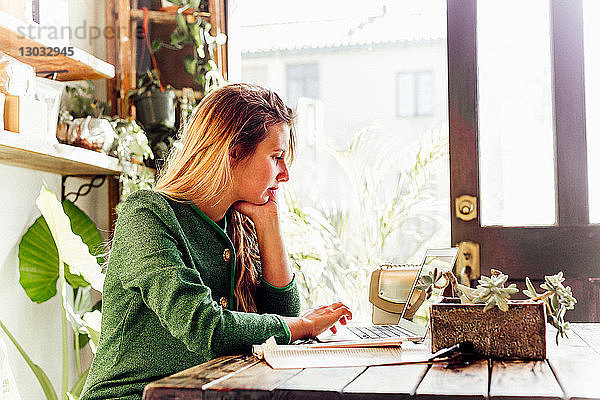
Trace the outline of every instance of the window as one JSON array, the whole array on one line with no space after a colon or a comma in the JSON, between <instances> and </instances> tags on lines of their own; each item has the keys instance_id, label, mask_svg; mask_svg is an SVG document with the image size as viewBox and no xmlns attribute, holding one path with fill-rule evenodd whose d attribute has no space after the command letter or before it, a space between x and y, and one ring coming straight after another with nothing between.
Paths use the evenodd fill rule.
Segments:
<instances>
[{"instance_id":1,"label":"window","mask_svg":"<svg viewBox=\"0 0 600 400\"><path fill-rule=\"evenodd\" d=\"M433 75L431 71L423 71L411 73L398 73L396 81L397 83L397 117L429 116L433 114Z\"/></svg>"},{"instance_id":2,"label":"window","mask_svg":"<svg viewBox=\"0 0 600 400\"><path fill-rule=\"evenodd\" d=\"M290 166L290 179L279 191L282 230L304 304L311 307L337 298L351 305L355 320L371 320L371 307L367 297L370 270L383 262L406 263L420 262L423 249L446 247L450 241L448 147L447 143L446 0L409 1L387 0L307 0L300 2L292 0L236 0L229 10L238 14L239 34L231 40L239 40L240 77L229 77L248 82L258 82L275 90L296 113L297 139L293 162ZM431 115L425 118L398 118L398 98L397 77L399 72L407 73L402 83L408 89L399 96L405 99L412 115ZM266 75L256 73L255 66L267 66ZM237 59L230 47L229 59Z\"/></svg>"},{"instance_id":3,"label":"window","mask_svg":"<svg viewBox=\"0 0 600 400\"><path fill-rule=\"evenodd\" d=\"M318 64L314 63L306 64L286 65L287 96L288 102L294 108L297 106L299 98L304 97L312 99L319 99L319 71Z\"/></svg>"}]
</instances>

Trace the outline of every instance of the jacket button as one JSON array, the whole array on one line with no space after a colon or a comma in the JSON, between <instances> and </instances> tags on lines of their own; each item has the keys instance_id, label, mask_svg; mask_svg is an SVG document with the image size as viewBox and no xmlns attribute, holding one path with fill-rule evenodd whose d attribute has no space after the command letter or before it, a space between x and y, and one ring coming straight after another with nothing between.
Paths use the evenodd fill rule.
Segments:
<instances>
[{"instance_id":1,"label":"jacket button","mask_svg":"<svg viewBox=\"0 0 600 400\"><path fill-rule=\"evenodd\" d=\"M223 253L223 257L224 261L229 261L231 257L231 253L230 249L226 248Z\"/></svg>"},{"instance_id":2,"label":"jacket button","mask_svg":"<svg viewBox=\"0 0 600 400\"><path fill-rule=\"evenodd\" d=\"M221 297L219 301L220 304L222 308L227 308L228 306L228 301L225 297Z\"/></svg>"}]
</instances>

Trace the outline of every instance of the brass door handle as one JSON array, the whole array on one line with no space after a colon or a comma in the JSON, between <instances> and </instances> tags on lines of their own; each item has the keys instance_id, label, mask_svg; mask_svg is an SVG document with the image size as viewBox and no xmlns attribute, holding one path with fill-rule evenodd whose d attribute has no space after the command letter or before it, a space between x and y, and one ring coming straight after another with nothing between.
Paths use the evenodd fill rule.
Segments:
<instances>
[{"instance_id":1,"label":"brass door handle","mask_svg":"<svg viewBox=\"0 0 600 400\"><path fill-rule=\"evenodd\" d=\"M456 217L462 220L467 221L471 221L477 217L477 198L473 196L469 195L461 195L455 199L455 207Z\"/></svg>"}]
</instances>

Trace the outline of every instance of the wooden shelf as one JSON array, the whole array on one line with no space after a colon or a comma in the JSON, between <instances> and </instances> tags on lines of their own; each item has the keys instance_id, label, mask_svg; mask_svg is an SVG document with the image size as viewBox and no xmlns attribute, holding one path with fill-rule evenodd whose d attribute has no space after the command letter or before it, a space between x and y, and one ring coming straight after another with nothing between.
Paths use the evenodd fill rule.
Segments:
<instances>
[{"instance_id":1,"label":"wooden shelf","mask_svg":"<svg viewBox=\"0 0 600 400\"><path fill-rule=\"evenodd\" d=\"M118 175L121 171L118 160L105 154L73 146L62 144L42 144L39 139L5 131L0 131L0 163L36 170L64 175Z\"/></svg>"},{"instance_id":2,"label":"wooden shelf","mask_svg":"<svg viewBox=\"0 0 600 400\"><path fill-rule=\"evenodd\" d=\"M61 47L51 40L35 37L35 40L24 36L30 29L35 33L48 34L48 29L40 29L38 24L24 22L0 10L0 51L5 53L25 63L34 67L37 73L60 71L57 75L56 80L65 81L112 78L116 75L114 66L97 58L78 48L68 45L73 51L73 55L69 56L62 55L54 56L23 56L21 48Z\"/></svg>"},{"instance_id":3,"label":"wooden shelf","mask_svg":"<svg viewBox=\"0 0 600 400\"><path fill-rule=\"evenodd\" d=\"M175 14L177 14L173 12L153 10L148 12L149 20L151 22L162 24L171 24L175 25ZM144 17L144 11L140 9L132 9L130 12L131 18L135 20L142 21ZM201 18L208 20L210 17L210 13L202 12L199 14ZM188 18L193 18L192 14L183 14Z\"/></svg>"}]
</instances>

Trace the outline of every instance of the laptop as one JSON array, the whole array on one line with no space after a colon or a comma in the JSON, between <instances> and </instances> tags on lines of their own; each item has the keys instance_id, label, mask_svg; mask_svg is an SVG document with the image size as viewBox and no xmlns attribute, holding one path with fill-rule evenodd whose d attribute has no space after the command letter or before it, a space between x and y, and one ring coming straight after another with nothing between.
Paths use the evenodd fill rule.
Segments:
<instances>
[{"instance_id":1,"label":"laptop","mask_svg":"<svg viewBox=\"0 0 600 400\"><path fill-rule=\"evenodd\" d=\"M458 248L446 248L444 249L430 249L426 250L417 275L409 293L408 300L397 325L376 325L367 323L342 325L338 326L337 334L328 330L317 336L317 340L324 343L331 342L366 340L377 341L388 339L405 339L415 341L420 341L424 339L428 330L429 314L429 307L441 299L444 289L433 289L429 294L416 286L423 284L422 277L432 274L435 268L439 271L452 271L458 252ZM446 282L443 277L441 283Z\"/></svg>"}]
</instances>

